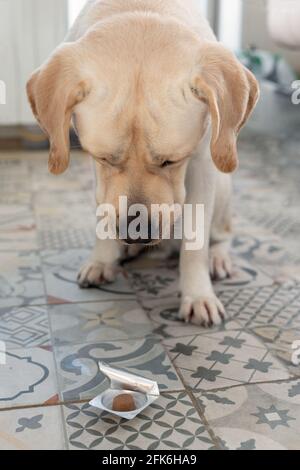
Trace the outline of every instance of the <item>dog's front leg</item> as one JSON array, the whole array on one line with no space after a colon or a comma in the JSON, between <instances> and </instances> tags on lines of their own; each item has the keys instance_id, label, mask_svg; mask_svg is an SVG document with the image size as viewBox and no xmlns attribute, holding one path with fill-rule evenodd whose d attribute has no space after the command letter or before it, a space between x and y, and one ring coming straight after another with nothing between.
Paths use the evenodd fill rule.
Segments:
<instances>
[{"instance_id":1,"label":"dog's front leg","mask_svg":"<svg viewBox=\"0 0 300 470\"><path fill-rule=\"evenodd\" d=\"M85 265L80 270L78 276L78 283L80 287L85 288L94 286L98 286L104 283L109 283L114 282L118 271L118 263L121 257L122 249L118 241L109 239L105 240L97 239L95 246L89 259Z\"/></svg>"},{"instance_id":2,"label":"dog's front leg","mask_svg":"<svg viewBox=\"0 0 300 470\"><path fill-rule=\"evenodd\" d=\"M180 272L180 280L182 299L180 314L181 318L186 321L190 321L195 324L207 326L216 324L220 324L225 316L225 310L222 304L216 296L214 292L210 276L209 267L209 254L210 232L214 208L216 185L216 171L210 159L207 149L200 157L196 157L191 163L188 173L187 184L187 203L192 204L194 209L197 204L204 204L204 244L203 248L197 251L189 251L186 245L188 240L184 239L182 245L181 251ZM194 224L196 221L189 221Z\"/></svg>"}]
</instances>

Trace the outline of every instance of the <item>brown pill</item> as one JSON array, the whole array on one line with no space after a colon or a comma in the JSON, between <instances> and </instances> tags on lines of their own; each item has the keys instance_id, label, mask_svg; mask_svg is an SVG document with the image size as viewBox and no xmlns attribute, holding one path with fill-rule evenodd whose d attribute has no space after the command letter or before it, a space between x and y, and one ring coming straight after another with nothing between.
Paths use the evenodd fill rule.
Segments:
<instances>
[{"instance_id":1,"label":"brown pill","mask_svg":"<svg viewBox=\"0 0 300 470\"><path fill-rule=\"evenodd\" d=\"M136 406L135 402L133 398L130 394L120 394L114 398L112 407L113 411L122 412L128 412L136 410Z\"/></svg>"}]
</instances>

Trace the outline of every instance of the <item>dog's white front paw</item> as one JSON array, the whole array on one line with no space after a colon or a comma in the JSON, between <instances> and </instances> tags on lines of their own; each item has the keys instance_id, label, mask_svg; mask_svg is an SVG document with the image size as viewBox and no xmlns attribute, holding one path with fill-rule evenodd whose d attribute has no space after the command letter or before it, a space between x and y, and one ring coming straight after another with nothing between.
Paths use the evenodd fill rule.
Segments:
<instances>
[{"instance_id":1,"label":"dog's white front paw","mask_svg":"<svg viewBox=\"0 0 300 470\"><path fill-rule=\"evenodd\" d=\"M105 263L89 261L80 269L77 280L79 285L81 288L96 287L107 283L111 283L115 281L118 271L118 267L114 264L105 264Z\"/></svg>"},{"instance_id":2,"label":"dog's white front paw","mask_svg":"<svg viewBox=\"0 0 300 470\"><path fill-rule=\"evenodd\" d=\"M232 276L233 271L233 267L231 258L229 253L226 247L221 244L216 245L211 247L210 252L210 275L213 280L223 280Z\"/></svg>"},{"instance_id":3,"label":"dog's white front paw","mask_svg":"<svg viewBox=\"0 0 300 470\"><path fill-rule=\"evenodd\" d=\"M219 299L218 299L213 292L211 295L205 296L201 296L192 298L187 296L183 298L179 315L184 321L194 323L192 324L208 327L221 324L225 320L226 316L225 308Z\"/></svg>"}]
</instances>

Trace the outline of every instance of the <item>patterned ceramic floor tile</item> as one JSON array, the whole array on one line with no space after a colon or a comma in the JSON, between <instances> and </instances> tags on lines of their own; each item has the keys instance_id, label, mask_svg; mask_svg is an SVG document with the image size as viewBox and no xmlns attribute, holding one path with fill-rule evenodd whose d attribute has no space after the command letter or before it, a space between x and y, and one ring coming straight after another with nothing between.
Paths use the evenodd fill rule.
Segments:
<instances>
[{"instance_id":1,"label":"patterned ceramic floor tile","mask_svg":"<svg viewBox=\"0 0 300 470\"><path fill-rule=\"evenodd\" d=\"M50 333L48 319L48 315L46 307L22 307L18 308L12 308L0 313L0 341L4 341L7 349L28 348L50 345Z\"/></svg>"},{"instance_id":2,"label":"patterned ceramic floor tile","mask_svg":"<svg viewBox=\"0 0 300 470\"><path fill-rule=\"evenodd\" d=\"M252 330L257 336L272 352L276 356L284 363L289 370L291 374L300 376L300 328L281 328L274 325L264 325L266 326L257 327Z\"/></svg>"},{"instance_id":3,"label":"patterned ceramic floor tile","mask_svg":"<svg viewBox=\"0 0 300 470\"><path fill-rule=\"evenodd\" d=\"M0 264L1 268L0 277L0 311L11 307L15 307L23 305L41 305L46 303L41 267L40 258L39 254L35 251L27 252L0 252Z\"/></svg>"},{"instance_id":4,"label":"patterned ceramic floor tile","mask_svg":"<svg viewBox=\"0 0 300 470\"><path fill-rule=\"evenodd\" d=\"M113 284L104 285L100 288L84 289L80 289L76 281L78 272L81 266L86 262L92 252L87 249L74 249L72 250L59 251L55 250L42 252L42 260L48 303L55 304L78 302L86 302L125 299L129 299L136 298L128 281L124 275L120 274L117 279Z\"/></svg>"},{"instance_id":5,"label":"patterned ceramic floor tile","mask_svg":"<svg viewBox=\"0 0 300 470\"><path fill-rule=\"evenodd\" d=\"M34 195L34 208L38 227L39 245L42 250L64 250L81 247L92 247L95 240L96 212L95 198L92 190L93 184L86 190L81 188L77 190L69 188L59 187L51 191L52 184L60 184L55 178L53 181L50 175L51 184L46 186L46 191L37 191ZM86 182L92 175L91 171L86 172L86 167L81 175L80 173L80 185L86 186ZM74 172L76 175L76 169L73 169L73 179L78 185L78 174L74 179ZM78 166L75 161L75 167L78 171Z\"/></svg>"},{"instance_id":6,"label":"patterned ceramic floor tile","mask_svg":"<svg viewBox=\"0 0 300 470\"><path fill-rule=\"evenodd\" d=\"M244 158L244 170L236 180L238 191L238 197L235 197L235 203L239 217L243 216L251 226L256 228L258 234L261 228L273 235L280 236L282 243L290 254L290 263L299 262L299 241L300 219L298 207L299 195L299 172L293 155L300 153L297 148L298 138L294 134L292 138L284 137L281 142L275 134L269 141L264 134L251 135L241 146L242 150L246 144L245 153L256 155L256 159ZM280 159L280 165L277 164Z\"/></svg>"},{"instance_id":7,"label":"patterned ceramic floor tile","mask_svg":"<svg viewBox=\"0 0 300 470\"><path fill-rule=\"evenodd\" d=\"M217 333L209 331L205 334L194 336L164 340L164 344L175 366L180 369L184 382L194 389L201 389L208 390L248 383L262 382L268 380L280 380L291 377L286 369L276 358L271 355L266 347L252 335L243 331L231 330Z\"/></svg>"},{"instance_id":8,"label":"patterned ceramic floor tile","mask_svg":"<svg viewBox=\"0 0 300 470\"><path fill-rule=\"evenodd\" d=\"M1 365L0 402L0 408L8 408L18 406L44 404L49 403L53 404L58 402L57 387L53 353L49 347L41 348L34 348L10 350L6 350L5 363Z\"/></svg>"},{"instance_id":9,"label":"patterned ceramic floor tile","mask_svg":"<svg viewBox=\"0 0 300 470\"><path fill-rule=\"evenodd\" d=\"M268 325L275 325L281 327L300 327L300 290L299 286L289 288L285 288L277 285L266 287L260 287L256 289L228 290L223 292L223 301L227 309L229 315L239 321L244 327L251 328Z\"/></svg>"},{"instance_id":10,"label":"patterned ceramic floor tile","mask_svg":"<svg viewBox=\"0 0 300 470\"><path fill-rule=\"evenodd\" d=\"M31 192L29 191L24 192L15 190L16 191L10 192L4 192L0 191L0 204L3 205L14 206L23 205L27 206L27 207L32 205L33 196ZM0 158L0 163L1 161L1 156Z\"/></svg>"},{"instance_id":11,"label":"patterned ceramic floor tile","mask_svg":"<svg viewBox=\"0 0 300 470\"><path fill-rule=\"evenodd\" d=\"M32 188L31 177L29 170L28 163L23 157L23 153L12 154L6 153L2 153L0 160L0 192L2 193L15 192L16 190L20 192L24 192L31 191Z\"/></svg>"},{"instance_id":12,"label":"patterned ceramic floor tile","mask_svg":"<svg viewBox=\"0 0 300 470\"><path fill-rule=\"evenodd\" d=\"M53 192L66 191L80 191L88 189L91 190L94 186L94 182L95 178L92 169L92 159L81 152L72 152L72 156L68 170L63 175L57 176L50 174L48 170L48 156L47 152L34 153L34 160L29 161L29 167L32 173L32 181L33 181L31 190L38 192L49 191Z\"/></svg>"},{"instance_id":13,"label":"patterned ceramic floor tile","mask_svg":"<svg viewBox=\"0 0 300 470\"><path fill-rule=\"evenodd\" d=\"M0 222L0 232L10 232L24 230L31 230L35 223L34 214L31 205L22 203L16 204L9 204L0 200L0 213L1 217Z\"/></svg>"},{"instance_id":14,"label":"patterned ceramic floor tile","mask_svg":"<svg viewBox=\"0 0 300 470\"><path fill-rule=\"evenodd\" d=\"M257 228L254 226L248 224L242 231L239 225L238 229L239 233L233 238L232 249L235 254L244 258L248 261L259 265L264 270L266 270L266 266L274 267L284 263L287 255L286 249L284 247L280 238L273 235L265 235L261 233L257 237Z\"/></svg>"},{"instance_id":15,"label":"patterned ceramic floor tile","mask_svg":"<svg viewBox=\"0 0 300 470\"><path fill-rule=\"evenodd\" d=\"M235 257L233 258L234 264L234 268L232 277L223 281L215 283L216 292L222 292L228 289L239 289L243 288L252 287L269 286L273 284L273 281L271 277L263 272L263 271L254 264L248 262L241 258Z\"/></svg>"},{"instance_id":16,"label":"patterned ceramic floor tile","mask_svg":"<svg viewBox=\"0 0 300 470\"><path fill-rule=\"evenodd\" d=\"M159 342L157 338L152 337L148 337L144 339L133 339L125 341L100 342L87 344L62 346L56 348L56 358L58 370L58 375L60 391L63 401L91 399L103 391L106 386L105 377L99 370L98 361L104 361L113 366L123 368L132 372L153 379L154 376L160 386L161 390L181 390L184 388L164 349Z\"/></svg>"},{"instance_id":17,"label":"patterned ceramic floor tile","mask_svg":"<svg viewBox=\"0 0 300 470\"><path fill-rule=\"evenodd\" d=\"M273 187L264 186L259 192L261 197L258 200L254 198L250 199L248 195L246 204L244 198L240 195L236 202L238 211L246 217L251 224L259 229L260 227L274 234L283 238L292 234L298 233L300 220L296 202L291 203L289 196L284 196L286 200L282 200L281 194L284 193L280 191L276 194ZM259 212L257 209L259 206Z\"/></svg>"},{"instance_id":18,"label":"patterned ceramic floor tile","mask_svg":"<svg viewBox=\"0 0 300 470\"><path fill-rule=\"evenodd\" d=\"M138 296L141 300L160 297L163 298L179 295L178 290L179 274L178 269L156 269L154 270L139 270L130 272L133 286L136 291ZM222 292L229 289L239 289L248 287L269 286L273 284L273 280L253 265L249 264L247 261L240 258L235 258L235 268L232 278L219 282L215 283L215 288L216 292Z\"/></svg>"},{"instance_id":19,"label":"patterned ceramic floor tile","mask_svg":"<svg viewBox=\"0 0 300 470\"><path fill-rule=\"evenodd\" d=\"M278 449L300 449L300 380L280 383L257 384L230 388L213 392L206 392L195 394L209 424L222 443L223 449Z\"/></svg>"},{"instance_id":20,"label":"patterned ceramic floor tile","mask_svg":"<svg viewBox=\"0 0 300 470\"><path fill-rule=\"evenodd\" d=\"M65 444L62 419L62 409L58 406L52 407L30 408L5 411L0 411L0 450L61 450L65 449Z\"/></svg>"},{"instance_id":21,"label":"patterned ceramic floor tile","mask_svg":"<svg viewBox=\"0 0 300 470\"><path fill-rule=\"evenodd\" d=\"M56 228L42 228L38 233L38 241L39 245L42 250L65 250L79 248L85 248L90 247L91 250L94 246L95 238L94 232L95 230L94 225L87 227L78 228L74 227L70 228L64 228L57 225ZM1 238L0 241L1 244Z\"/></svg>"},{"instance_id":22,"label":"patterned ceramic floor tile","mask_svg":"<svg viewBox=\"0 0 300 470\"><path fill-rule=\"evenodd\" d=\"M87 404L64 406L64 412L70 449L124 450L160 450L181 449L202 450L215 448L215 445L186 393L174 394L164 394L137 418L129 422L103 412L91 407Z\"/></svg>"},{"instance_id":23,"label":"patterned ceramic floor tile","mask_svg":"<svg viewBox=\"0 0 300 470\"><path fill-rule=\"evenodd\" d=\"M85 205L87 211L91 211L94 215L96 211L95 199L93 194L91 190L87 190L73 191L71 190L53 191L46 186L43 190L33 193L33 204L36 215L46 209L53 209L55 206L59 209L63 202L65 209L69 208L70 213L75 213L78 206L81 207ZM94 210L92 207L94 204ZM1 195L0 200L1 202Z\"/></svg>"},{"instance_id":24,"label":"patterned ceramic floor tile","mask_svg":"<svg viewBox=\"0 0 300 470\"><path fill-rule=\"evenodd\" d=\"M178 269L171 270L165 269L150 269L144 270L145 269L130 272L130 276L133 287L136 292L139 299L143 302L144 300L173 297L179 297L178 288Z\"/></svg>"},{"instance_id":25,"label":"patterned ceramic floor tile","mask_svg":"<svg viewBox=\"0 0 300 470\"><path fill-rule=\"evenodd\" d=\"M38 238L37 231L35 225L30 226L32 227L21 227L14 231L0 231L0 257L2 252L13 251L17 252L24 251L33 251L38 249Z\"/></svg>"},{"instance_id":26,"label":"patterned ceramic floor tile","mask_svg":"<svg viewBox=\"0 0 300 470\"><path fill-rule=\"evenodd\" d=\"M104 302L77 304L67 304L52 306L49 307L49 314L52 330L53 340L56 345L108 341L122 340L132 338L141 338L151 334L153 327L142 308L134 301L108 301Z\"/></svg>"},{"instance_id":27,"label":"patterned ceramic floor tile","mask_svg":"<svg viewBox=\"0 0 300 470\"><path fill-rule=\"evenodd\" d=\"M59 206L53 202L52 206L48 206L39 202L35 204L35 209L38 231L39 246L41 250L65 250L82 247L85 248L90 247L92 248L95 242L96 232L96 208L87 201L80 204L68 204L68 198L64 195L68 193L60 193L61 200ZM49 196L51 201L51 192ZM36 196L38 198L39 192Z\"/></svg>"},{"instance_id":28,"label":"patterned ceramic floor tile","mask_svg":"<svg viewBox=\"0 0 300 470\"><path fill-rule=\"evenodd\" d=\"M0 252L13 251L37 250L37 233L34 214L31 203L32 197L30 193L0 193Z\"/></svg>"},{"instance_id":29,"label":"patterned ceramic floor tile","mask_svg":"<svg viewBox=\"0 0 300 470\"><path fill-rule=\"evenodd\" d=\"M34 224L34 215L30 204L14 204L0 203L0 212L1 216L0 227L0 232L12 232L15 230L30 230Z\"/></svg>"}]
</instances>

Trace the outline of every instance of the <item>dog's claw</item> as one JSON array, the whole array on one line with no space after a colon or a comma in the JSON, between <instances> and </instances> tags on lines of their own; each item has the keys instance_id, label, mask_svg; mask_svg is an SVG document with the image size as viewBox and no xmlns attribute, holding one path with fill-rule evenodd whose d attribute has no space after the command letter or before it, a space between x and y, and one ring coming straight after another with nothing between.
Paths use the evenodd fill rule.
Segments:
<instances>
[{"instance_id":1,"label":"dog's claw","mask_svg":"<svg viewBox=\"0 0 300 470\"><path fill-rule=\"evenodd\" d=\"M116 266L97 262L87 262L81 269L77 277L77 281L79 285L82 289L90 287L97 287L103 284L110 283L114 282L116 278L117 272Z\"/></svg>"},{"instance_id":2,"label":"dog's claw","mask_svg":"<svg viewBox=\"0 0 300 470\"><path fill-rule=\"evenodd\" d=\"M213 280L220 281L231 277L233 272L233 267L232 263L231 258L227 250L222 247L222 243L211 248L210 253L210 275Z\"/></svg>"},{"instance_id":3,"label":"dog's claw","mask_svg":"<svg viewBox=\"0 0 300 470\"><path fill-rule=\"evenodd\" d=\"M194 299L187 297L184 298L181 307L179 315L181 319L188 323L190 322L196 325L207 327L211 327L216 325L220 325L226 318L226 314L225 309L223 305L216 296L212 295L213 296L209 296L199 297Z\"/></svg>"}]
</instances>

